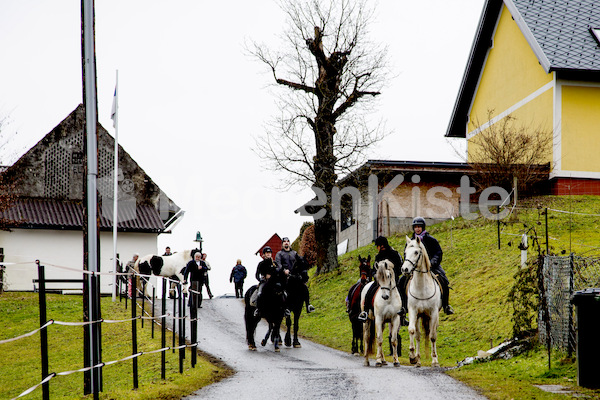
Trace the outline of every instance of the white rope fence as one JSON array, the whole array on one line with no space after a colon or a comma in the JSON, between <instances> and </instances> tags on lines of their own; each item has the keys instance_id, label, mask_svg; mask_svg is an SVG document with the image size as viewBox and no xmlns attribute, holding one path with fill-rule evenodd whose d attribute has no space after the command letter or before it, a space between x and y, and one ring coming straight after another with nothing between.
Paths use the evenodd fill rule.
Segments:
<instances>
[{"instance_id":1,"label":"white rope fence","mask_svg":"<svg viewBox=\"0 0 600 400\"><path fill-rule=\"evenodd\" d=\"M100 323L121 323L130 322L136 320L146 319L159 321L164 318L169 318L173 320L184 320L188 319L192 322L199 321L198 317L192 319L188 316L178 316L168 313L158 316L147 316L141 315L126 319L120 320L100 319L95 321L79 322L58 321L52 319L48 321L42 326L30 332L11 338L0 340L0 345L12 342L32 336L44 329L48 328L52 325L73 326L83 326ZM185 348L197 348L200 342L196 341L195 343L185 344L177 346L170 346L155 350L136 353L120 359L101 363L96 365L75 370L60 372L52 372L40 382L24 391L12 400L20 398L29 394L52 379L58 376L64 376L79 372L86 372L92 369L127 361L144 355L184 349ZM33 261L11 262L0 262L0 266L9 267L15 265L30 265L37 268L38 263L42 264L46 267L56 268L94 276L131 276L145 278L149 278L157 275L150 275L140 274L136 271L132 270L128 272L98 272L82 270L81 268L75 268L49 263L43 263L39 260ZM182 283L169 277L162 277L168 284L173 283ZM188 288L189 293L200 295L202 293ZM135 288L138 292L142 292L139 289Z\"/></svg>"}]
</instances>

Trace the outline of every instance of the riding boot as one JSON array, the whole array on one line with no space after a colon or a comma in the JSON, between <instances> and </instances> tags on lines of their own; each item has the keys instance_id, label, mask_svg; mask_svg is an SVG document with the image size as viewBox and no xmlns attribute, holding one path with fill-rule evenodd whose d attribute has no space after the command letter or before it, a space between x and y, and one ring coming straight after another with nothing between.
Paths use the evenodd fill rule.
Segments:
<instances>
[{"instance_id":1,"label":"riding boot","mask_svg":"<svg viewBox=\"0 0 600 400\"><path fill-rule=\"evenodd\" d=\"M441 282L443 286L442 299L442 306L444 311L446 315L450 315L454 314L454 310L453 309L449 304L449 283L448 281L444 279L440 279L440 283Z\"/></svg>"}]
</instances>

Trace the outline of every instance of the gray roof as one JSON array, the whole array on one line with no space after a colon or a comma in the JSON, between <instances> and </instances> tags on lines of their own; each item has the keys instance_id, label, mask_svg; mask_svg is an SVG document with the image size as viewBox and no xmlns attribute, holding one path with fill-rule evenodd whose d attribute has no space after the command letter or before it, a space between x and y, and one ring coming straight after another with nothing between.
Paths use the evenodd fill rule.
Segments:
<instances>
[{"instance_id":1,"label":"gray roof","mask_svg":"<svg viewBox=\"0 0 600 400\"><path fill-rule=\"evenodd\" d=\"M600 70L600 46L591 33L589 28L600 28L600 2L596 0L507 0L505 3L546 71L566 69L567 70Z\"/></svg>"},{"instance_id":2,"label":"gray roof","mask_svg":"<svg viewBox=\"0 0 600 400\"><path fill-rule=\"evenodd\" d=\"M507 7L542 66L546 72L556 71L559 78L596 82L600 82L600 46L591 33L589 28L600 28L600 1L596 0L486 0L483 9L449 124L445 137L466 137L465 127L471 102L476 91L480 75L490 47L497 22L503 5Z\"/></svg>"}]
</instances>

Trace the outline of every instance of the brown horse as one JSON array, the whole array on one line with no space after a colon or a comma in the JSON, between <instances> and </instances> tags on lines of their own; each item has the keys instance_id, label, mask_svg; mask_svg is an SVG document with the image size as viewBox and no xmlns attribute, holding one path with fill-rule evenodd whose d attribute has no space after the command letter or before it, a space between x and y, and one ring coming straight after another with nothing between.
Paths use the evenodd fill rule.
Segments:
<instances>
[{"instance_id":1,"label":"brown horse","mask_svg":"<svg viewBox=\"0 0 600 400\"><path fill-rule=\"evenodd\" d=\"M358 319L358 315L361 311L360 301L361 299L361 292L365 285L372 280L373 272L370 264L371 258L370 254L367 259L359 256L359 260L360 280L351 287L346 298L346 308L352 327L352 331L353 335L351 348L352 354L356 355L364 352L363 339L363 322Z\"/></svg>"}]
</instances>

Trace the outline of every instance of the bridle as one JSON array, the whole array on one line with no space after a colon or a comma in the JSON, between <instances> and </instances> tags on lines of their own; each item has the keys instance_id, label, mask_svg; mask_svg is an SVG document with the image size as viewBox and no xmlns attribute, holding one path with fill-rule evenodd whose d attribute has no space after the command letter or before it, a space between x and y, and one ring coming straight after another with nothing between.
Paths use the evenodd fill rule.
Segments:
<instances>
[{"instance_id":1,"label":"bridle","mask_svg":"<svg viewBox=\"0 0 600 400\"><path fill-rule=\"evenodd\" d=\"M423 248L419 245L419 254L417 258L414 262L405 256L405 261L409 262L413 267L409 275L412 280L412 276L415 271L424 274L430 274L431 271L426 267L425 271L418 269L418 264L420 260L423 253ZM437 289L437 284L434 283L434 291L432 295L426 298L421 298L417 297L411 292L410 288L410 284L407 284L408 293L414 298L418 300L428 300L432 298L436 295ZM433 279L433 274L432 277Z\"/></svg>"}]
</instances>

